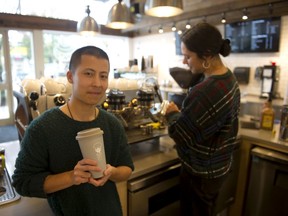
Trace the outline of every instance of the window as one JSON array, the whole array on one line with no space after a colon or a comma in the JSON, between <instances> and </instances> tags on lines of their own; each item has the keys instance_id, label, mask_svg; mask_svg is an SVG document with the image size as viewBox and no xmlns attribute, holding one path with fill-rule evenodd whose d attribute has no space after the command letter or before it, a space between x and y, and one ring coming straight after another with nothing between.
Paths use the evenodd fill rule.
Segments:
<instances>
[{"instance_id":1,"label":"window","mask_svg":"<svg viewBox=\"0 0 288 216\"><path fill-rule=\"evenodd\" d=\"M26 78L30 78L34 79L35 77L35 65L34 58L33 45L33 41L32 32L30 31L23 31L9 30L8 33L10 49L10 55L11 67L13 84L19 84L22 80Z\"/></svg>"}]
</instances>

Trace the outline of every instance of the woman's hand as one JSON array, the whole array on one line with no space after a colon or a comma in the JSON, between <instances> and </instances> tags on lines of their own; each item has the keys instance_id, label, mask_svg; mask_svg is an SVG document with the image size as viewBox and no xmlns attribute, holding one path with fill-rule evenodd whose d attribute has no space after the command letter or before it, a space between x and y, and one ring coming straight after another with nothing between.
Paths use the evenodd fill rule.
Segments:
<instances>
[{"instance_id":1,"label":"woman's hand","mask_svg":"<svg viewBox=\"0 0 288 216\"><path fill-rule=\"evenodd\" d=\"M166 111L166 115L172 112L180 112L180 111L176 104L175 104L172 100L167 107Z\"/></svg>"}]
</instances>

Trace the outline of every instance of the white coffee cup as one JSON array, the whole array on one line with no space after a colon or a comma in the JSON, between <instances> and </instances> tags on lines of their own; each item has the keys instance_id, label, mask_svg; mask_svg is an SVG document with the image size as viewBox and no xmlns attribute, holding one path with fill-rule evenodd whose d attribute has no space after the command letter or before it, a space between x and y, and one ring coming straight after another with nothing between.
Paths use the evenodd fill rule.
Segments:
<instances>
[{"instance_id":1,"label":"white coffee cup","mask_svg":"<svg viewBox=\"0 0 288 216\"><path fill-rule=\"evenodd\" d=\"M101 172L97 172L95 171L91 172L93 178L99 178L103 176L103 172L106 168L106 160L104 144L103 137L103 131L99 128L90 128L92 129L88 129L81 131L78 132L76 138L78 141L83 157L84 158L92 159L97 161L99 166L102 170Z\"/></svg>"}]
</instances>

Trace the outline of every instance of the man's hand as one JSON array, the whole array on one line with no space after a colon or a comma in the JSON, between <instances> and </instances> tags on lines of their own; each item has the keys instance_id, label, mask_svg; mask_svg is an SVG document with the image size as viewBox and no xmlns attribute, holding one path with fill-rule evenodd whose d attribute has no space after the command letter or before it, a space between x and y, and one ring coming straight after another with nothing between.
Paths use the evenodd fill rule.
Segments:
<instances>
[{"instance_id":1,"label":"man's hand","mask_svg":"<svg viewBox=\"0 0 288 216\"><path fill-rule=\"evenodd\" d=\"M103 172L99 166L98 168L97 161L89 159L83 159L79 161L74 168L74 170L72 173L73 184L76 185L80 185L78 184L89 182L90 178L92 178L92 176L90 172L91 171Z\"/></svg>"},{"instance_id":2,"label":"man's hand","mask_svg":"<svg viewBox=\"0 0 288 216\"><path fill-rule=\"evenodd\" d=\"M96 186L103 186L109 179L112 174L112 170L115 168L113 167L109 164L107 164L106 169L103 173L103 177L95 179L91 176L89 179L89 183L90 183Z\"/></svg>"}]
</instances>

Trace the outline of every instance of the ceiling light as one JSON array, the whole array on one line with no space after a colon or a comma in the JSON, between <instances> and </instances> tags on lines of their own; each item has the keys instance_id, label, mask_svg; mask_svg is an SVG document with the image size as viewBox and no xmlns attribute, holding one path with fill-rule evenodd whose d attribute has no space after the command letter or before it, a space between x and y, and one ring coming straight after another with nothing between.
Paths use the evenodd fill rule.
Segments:
<instances>
[{"instance_id":1,"label":"ceiling light","mask_svg":"<svg viewBox=\"0 0 288 216\"><path fill-rule=\"evenodd\" d=\"M177 29L175 23L174 23L171 29L174 33Z\"/></svg>"},{"instance_id":2,"label":"ceiling light","mask_svg":"<svg viewBox=\"0 0 288 216\"><path fill-rule=\"evenodd\" d=\"M95 34L100 32L100 29L96 21L90 16L90 12L89 5L88 5L86 10L87 16L80 22L78 22L77 29L78 32L83 35L95 35Z\"/></svg>"},{"instance_id":3,"label":"ceiling light","mask_svg":"<svg viewBox=\"0 0 288 216\"><path fill-rule=\"evenodd\" d=\"M182 30L178 30L177 34L178 32L178 35L181 35L183 33Z\"/></svg>"},{"instance_id":4,"label":"ceiling light","mask_svg":"<svg viewBox=\"0 0 288 216\"><path fill-rule=\"evenodd\" d=\"M146 0L145 7L145 11L146 15L158 17L170 17L178 15L182 13L183 11L183 4L182 0Z\"/></svg>"},{"instance_id":5,"label":"ceiling light","mask_svg":"<svg viewBox=\"0 0 288 216\"><path fill-rule=\"evenodd\" d=\"M225 13L222 13L222 16L221 23L225 24L226 22Z\"/></svg>"},{"instance_id":6,"label":"ceiling light","mask_svg":"<svg viewBox=\"0 0 288 216\"><path fill-rule=\"evenodd\" d=\"M151 26L148 30L148 33L151 34L152 33Z\"/></svg>"},{"instance_id":7,"label":"ceiling light","mask_svg":"<svg viewBox=\"0 0 288 216\"><path fill-rule=\"evenodd\" d=\"M185 26L186 29L190 29L191 28L191 24L188 22L190 21L188 21Z\"/></svg>"},{"instance_id":8,"label":"ceiling light","mask_svg":"<svg viewBox=\"0 0 288 216\"><path fill-rule=\"evenodd\" d=\"M158 30L158 31L161 35L164 31L161 25Z\"/></svg>"},{"instance_id":9,"label":"ceiling light","mask_svg":"<svg viewBox=\"0 0 288 216\"><path fill-rule=\"evenodd\" d=\"M130 27L133 25L131 21L131 17L129 9L122 0L118 0L118 3L113 6L109 12L108 16L107 27L115 29L125 29Z\"/></svg>"},{"instance_id":10,"label":"ceiling light","mask_svg":"<svg viewBox=\"0 0 288 216\"><path fill-rule=\"evenodd\" d=\"M202 22L206 23L207 21L206 16L204 16L202 20Z\"/></svg>"},{"instance_id":11,"label":"ceiling light","mask_svg":"<svg viewBox=\"0 0 288 216\"><path fill-rule=\"evenodd\" d=\"M243 11L242 20L247 20L248 18L247 12L247 8L244 8Z\"/></svg>"}]
</instances>

